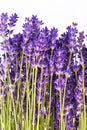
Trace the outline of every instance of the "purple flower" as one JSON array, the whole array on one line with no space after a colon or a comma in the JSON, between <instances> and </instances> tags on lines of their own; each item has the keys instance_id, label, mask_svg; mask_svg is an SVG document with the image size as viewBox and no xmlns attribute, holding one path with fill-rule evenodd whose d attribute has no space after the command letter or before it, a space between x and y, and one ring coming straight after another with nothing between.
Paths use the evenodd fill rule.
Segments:
<instances>
[{"instance_id":1,"label":"purple flower","mask_svg":"<svg viewBox=\"0 0 87 130\"><path fill-rule=\"evenodd\" d=\"M8 19L8 14L6 13L2 13L1 16L1 20L0 21L2 24L6 24Z\"/></svg>"},{"instance_id":2,"label":"purple flower","mask_svg":"<svg viewBox=\"0 0 87 130\"><path fill-rule=\"evenodd\" d=\"M16 14L17 13L13 14L10 16L8 25L11 27L14 27L18 19L18 15Z\"/></svg>"},{"instance_id":3,"label":"purple flower","mask_svg":"<svg viewBox=\"0 0 87 130\"><path fill-rule=\"evenodd\" d=\"M83 83L82 78L82 74L80 73L78 77L78 81L77 86L74 90L74 93L76 94L74 94L76 102L76 107L77 105L76 112L79 117L80 117L83 110L83 105L84 103L83 96L82 90L83 91L82 81Z\"/></svg>"},{"instance_id":4,"label":"purple flower","mask_svg":"<svg viewBox=\"0 0 87 130\"><path fill-rule=\"evenodd\" d=\"M2 13L0 17L0 34L3 38L4 41L6 39L4 39L7 35L8 30L7 25L8 16L7 13Z\"/></svg>"},{"instance_id":5,"label":"purple flower","mask_svg":"<svg viewBox=\"0 0 87 130\"><path fill-rule=\"evenodd\" d=\"M57 34L58 30L54 28L52 28L50 32L50 44L51 42L50 47L53 51L56 46L56 41L58 36L58 32Z\"/></svg>"},{"instance_id":6,"label":"purple flower","mask_svg":"<svg viewBox=\"0 0 87 130\"><path fill-rule=\"evenodd\" d=\"M31 33L33 33L40 30L40 26L43 25L43 22L39 20L38 21L37 15L32 15L31 21L33 30L32 29L33 32Z\"/></svg>"},{"instance_id":7,"label":"purple flower","mask_svg":"<svg viewBox=\"0 0 87 130\"><path fill-rule=\"evenodd\" d=\"M69 113L66 120L66 126L67 130L71 130L75 128L73 125L73 120L72 115L73 117L72 112L69 112Z\"/></svg>"},{"instance_id":8,"label":"purple flower","mask_svg":"<svg viewBox=\"0 0 87 130\"><path fill-rule=\"evenodd\" d=\"M24 30L23 28L24 41L26 43L30 38L30 40L34 40L34 39L38 38L38 36L40 32L39 33L40 29L40 26L43 24L41 20L40 22L37 17L37 16L32 15L32 18L31 19L27 18L25 18L25 24L23 26Z\"/></svg>"},{"instance_id":9,"label":"purple flower","mask_svg":"<svg viewBox=\"0 0 87 130\"><path fill-rule=\"evenodd\" d=\"M57 73L62 72L67 69L68 62L69 60L69 56L70 54L68 48L62 48L64 47L60 48L56 48L54 52L55 68L55 74L59 74Z\"/></svg>"},{"instance_id":10,"label":"purple flower","mask_svg":"<svg viewBox=\"0 0 87 130\"><path fill-rule=\"evenodd\" d=\"M79 43L78 48L79 46L79 50L83 48L82 47L85 45L83 43L85 39L84 31L80 32L79 33L79 37L76 38L78 38L77 42Z\"/></svg>"},{"instance_id":11,"label":"purple flower","mask_svg":"<svg viewBox=\"0 0 87 130\"><path fill-rule=\"evenodd\" d=\"M76 40L76 38L78 31L76 27L78 25L76 23L72 23L72 26L68 26L67 28L68 32L68 42L69 42L68 46L70 50L70 51L75 52L77 51Z\"/></svg>"},{"instance_id":12,"label":"purple flower","mask_svg":"<svg viewBox=\"0 0 87 130\"><path fill-rule=\"evenodd\" d=\"M69 39L68 41L69 37L68 32L64 32L63 35L62 33L60 38L59 36L59 44L62 46L67 46L69 43Z\"/></svg>"},{"instance_id":13,"label":"purple flower","mask_svg":"<svg viewBox=\"0 0 87 130\"><path fill-rule=\"evenodd\" d=\"M82 50L82 56L81 60L84 65L87 65L87 48L85 47L83 47Z\"/></svg>"}]
</instances>

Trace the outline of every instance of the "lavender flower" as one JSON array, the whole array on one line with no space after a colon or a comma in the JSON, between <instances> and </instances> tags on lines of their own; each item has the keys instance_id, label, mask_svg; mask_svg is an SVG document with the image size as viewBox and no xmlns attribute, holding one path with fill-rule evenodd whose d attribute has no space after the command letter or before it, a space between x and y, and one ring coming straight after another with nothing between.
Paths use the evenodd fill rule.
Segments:
<instances>
[{"instance_id":1,"label":"lavender flower","mask_svg":"<svg viewBox=\"0 0 87 130\"><path fill-rule=\"evenodd\" d=\"M54 28L52 28L50 32L50 38L51 42L50 47L52 50L53 51L56 46L56 41L58 36L58 32L57 34L58 30Z\"/></svg>"},{"instance_id":2,"label":"lavender flower","mask_svg":"<svg viewBox=\"0 0 87 130\"><path fill-rule=\"evenodd\" d=\"M78 48L79 46L79 50L83 48L82 47L85 45L83 43L85 38L84 31L80 32L79 31L79 36L77 42L79 43Z\"/></svg>"},{"instance_id":3,"label":"lavender flower","mask_svg":"<svg viewBox=\"0 0 87 130\"><path fill-rule=\"evenodd\" d=\"M0 36L4 37L2 38L4 39L7 35L7 30L8 32L7 26L8 14L6 13L2 13L0 19Z\"/></svg>"},{"instance_id":4,"label":"lavender flower","mask_svg":"<svg viewBox=\"0 0 87 130\"><path fill-rule=\"evenodd\" d=\"M69 42L68 46L71 52L72 51L74 54L77 50L76 41L76 36L78 32L77 27L76 29L77 23L72 23L72 26L74 27L69 26L67 27L68 33L68 38L69 36L68 42Z\"/></svg>"},{"instance_id":5,"label":"lavender flower","mask_svg":"<svg viewBox=\"0 0 87 130\"><path fill-rule=\"evenodd\" d=\"M16 14L12 14L9 19L9 23L8 24L10 28L14 26L15 26L16 23L18 19L18 15L15 13Z\"/></svg>"},{"instance_id":6,"label":"lavender flower","mask_svg":"<svg viewBox=\"0 0 87 130\"><path fill-rule=\"evenodd\" d=\"M69 54L68 48L58 48L60 49L56 48L54 53L55 63L55 73L58 74L60 72L62 72L67 69L68 61L69 61L69 57L70 53Z\"/></svg>"},{"instance_id":7,"label":"lavender flower","mask_svg":"<svg viewBox=\"0 0 87 130\"><path fill-rule=\"evenodd\" d=\"M0 23L0 34L3 38L4 41L6 39L4 38L8 35L12 34L13 33L13 29L12 31L11 27L14 27L18 19L18 17L16 13L15 14L11 14L13 15L9 17L11 18L9 18L7 13L3 13L1 14ZM9 23L8 21L9 19ZM9 26L9 27L8 28L8 26Z\"/></svg>"},{"instance_id":8,"label":"lavender flower","mask_svg":"<svg viewBox=\"0 0 87 130\"><path fill-rule=\"evenodd\" d=\"M81 57L82 64L87 65L87 48L85 47L83 47L82 50L82 59Z\"/></svg>"}]
</instances>

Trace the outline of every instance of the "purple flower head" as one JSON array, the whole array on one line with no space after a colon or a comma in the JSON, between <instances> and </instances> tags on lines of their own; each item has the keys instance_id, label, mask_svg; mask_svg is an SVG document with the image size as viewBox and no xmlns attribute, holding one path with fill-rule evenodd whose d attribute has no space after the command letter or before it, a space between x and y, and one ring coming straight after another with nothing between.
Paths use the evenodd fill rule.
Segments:
<instances>
[{"instance_id":1,"label":"purple flower head","mask_svg":"<svg viewBox=\"0 0 87 130\"><path fill-rule=\"evenodd\" d=\"M44 33L45 38L48 39L49 37L50 31L46 25L44 28L42 28L41 32Z\"/></svg>"},{"instance_id":2,"label":"purple flower head","mask_svg":"<svg viewBox=\"0 0 87 130\"><path fill-rule=\"evenodd\" d=\"M33 43L34 39L36 41L37 40L40 33L40 25L42 25L42 21L39 21L36 15L35 17L34 14L31 19L29 18L25 18L25 24L23 24L23 42L25 43L29 43L31 40Z\"/></svg>"},{"instance_id":3,"label":"purple flower head","mask_svg":"<svg viewBox=\"0 0 87 130\"><path fill-rule=\"evenodd\" d=\"M63 47L61 48L56 48L54 53L55 65L55 73L58 74L60 72L62 72L67 69L68 62L69 60L69 56L70 54L67 48Z\"/></svg>"},{"instance_id":4,"label":"purple flower head","mask_svg":"<svg viewBox=\"0 0 87 130\"><path fill-rule=\"evenodd\" d=\"M33 28L35 28L39 29L40 27L43 23L43 22L38 20L37 15L32 15L31 21L32 23Z\"/></svg>"},{"instance_id":5,"label":"purple flower head","mask_svg":"<svg viewBox=\"0 0 87 130\"><path fill-rule=\"evenodd\" d=\"M46 46L45 51L50 49L50 43L49 45L50 41L50 30L46 27L41 29L41 33L40 33L43 40L44 38L44 42L47 44L45 44Z\"/></svg>"},{"instance_id":6,"label":"purple flower head","mask_svg":"<svg viewBox=\"0 0 87 130\"><path fill-rule=\"evenodd\" d=\"M73 120L72 113L70 111L69 113L66 120L66 126L67 130L73 130L74 129Z\"/></svg>"},{"instance_id":7,"label":"purple flower head","mask_svg":"<svg viewBox=\"0 0 87 130\"><path fill-rule=\"evenodd\" d=\"M78 76L78 81L77 86L74 90L74 95L76 102L76 112L78 115L79 116L80 116L83 110L83 106L84 102L83 97L83 90L82 81L83 83L82 76L82 72L80 72L80 74ZM80 71L81 71L81 70L80 69Z\"/></svg>"},{"instance_id":8,"label":"purple flower head","mask_svg":"<svg viewBox=\"0 0 87 130\"><path fill-rule=\"evenodd\" d=\"M83 47L82 50L82 59L81 60L83 64L87 65L87 48L85 47Z\"/></svg>"},{"instance_id":9,"label":"purple flower head","mask_svg":"<svg viewBox=\"0 0 87 130\"><path fill-rule=\"evenodd\" d=\"M62 33L60 38L59 36L59 44L63 46L67 46L69 43L68 38L69 40L69 37L68 32L64 32L63 35Z\"/></svg>"},{"instance_id":10,"label":"purple flower head","mask_svg":"<svg viewBox=\"0 0 87 130\"><path fill-rule=\"evenodd\" d=\"M0 34L3 38L4 39L8 32L7 25L8 16L7 13L2 13L0 19Z\"/></svg>"},{"instance_id":11,"label":"purple flower head","mask_svg":"<svg viewBox=\"0 0 87 130\"><path fill-rule=\"evenodd\" d=\"M18 17L16 13L14 15L13 13L11 17L10 15L10 19L7 14L8 13L2 13L1 17L0 18L0 34L4 39L6 35L7 37L7 34L12 34L13 32L13 30L8 29L8 24L10 28L14 26L15 26L16 23L18 19ZM8 21L9 19L9 23Z\"/></svg>"},{"instance_id":12,"label":"purple flower head","mask_svg":"<svg viewBox=\"0 0 87 130\"><path fill-rule=\"evenodd\" d=\"M67 28L68 32L68 37L69 37L68 41L69 43L68 48L69 46L70 51L74 51L72 52L76 51L76 36L78 32L77 27L76 29L77 24L73 23L72 22L72 26L68 26Z\"/></svg>"},{"instance_id":13,"label":"purple flower head","mask_svg":"<svg viewBox=\"0 0 87 130\"><path fill-rule=\"evenodd\" d=\"M16 14L17 13L13 14L10 16L8 25L11 27L14 27L18 19L18 15Z\"/></svg>"},{"instance_id":14,"label":"purple flower head","mask_svg":"<svg viewBox=\"0 0 87 130\"><path fill-rule=\"evenodd\" d=\"M82 112L83 112L83 104L84 104L82 92L77 88L75 90L75 96L74 94L76 101L76 113L78 116L79 117L80 117Z\"/></svg>"},{"instance_id":15,"label":"purple flower head","mask_svg":"<svg viewBox=\"0 0 87 130\"><path fill-rule=\"evenodd\" d=\"M8 19L8 14L6 13L2 13L1 16L0 23L2 24L6 24Z\"/></svg>"},{"instance_id":16,"label":"purple flower head","mask_svg":"<svg viewBox=\"0 0 87 130\"><path fill-rule=\"evenodd\" d=\"M76 42L78 42L80 46L82 46L82 42L83 43L85 38L84 31L80 32L79 33L78 41Z\"/></svg>"},{"instance_id":17,"label":"purple flower head","mask_svg":"<svg viewBox=\"0 0 87 130\"><path fill-rule=\"evenodd\" d=\"M50 44L50 47L53 51L56 46L56 42L58 34L58 30L54 27L53 27L50 32L49 38L50 42L49 40Z\"/></svg>"},{"instance_id":18,"label":"purple flower head","mask_svg":"<svg viewBox=\"0 0 87 130\"><path fill-rule=\"evenodd\" d=\"M4 35L7 34L6 32L7 30L7 25L5 24L0 24L0 34L2 37L4 33Z\"/></svg>"},{"instance_id":19,"label":"purple flower head","mask_svg":"<svg viewBox=\"0 0 87 130\"><path fill-rule=\"evenodd\" d=\"M32 35L31 31L32 33L32 27L30 23L30 21L26 21L24 25L23 23L23 33L24 39L24 43L27 43L28 40L31 39Z\"/></svg>"},{"instance_id":20,"label":"purple flower head","mask_svg":"<svg viewBox=\"0 0 87 130\"><path fill-rule=\"evenodd\" d=\"M32 39L36 39L35 40L38 38L40 31L41 25L43 25L43 22L38 19L36 14L36 16L34 15L32 15L31 21L32 31Z\"/></svg>"},{"instance_id":21,"label":"purple flower head","mask_svg":"<svg viewBox=\"0 0 87 130\"><path fill-rule=\"evenodd\" d=\"M58 78L58 76L54 82L54 89L56 90L57 94L61 92L59 91L63 92L65 80L63 76L61 75L59 80Z\"/></svg>"},{"instance_id":22,"label":"purple flower head","mask_svg":"<svg viewBox=\"0 0 87 130\"><path fill-rule=\"evenodd\" d=\"M76 86L76 82L75 73L71 70L70 69L71 73L70 71L68 79L67 81L66 88L65 102L64 106L65 108L65 112L64 112L66 116L67 112L71 111L72 111L73 113L75 101L74 96L74 90ZM67 110L68 107L68 111ZM74 117L74 114L73 115Z\"/></svg>"},{"instance_id":23,"label":"purple flower head","mask_svg":"<svg viewBox=\"0 0 87 130\"><path fill-rule=\"evenodd\" d=\"M58 29L57 29L54 27L53 27L50 32L50 36L54 39L57 38L58 34Z\"/></svg>"},{"instance_id":24,"label":"purple flower head","mask_svg":"<svg viewBox=\"0 0 87 130\"><path fill-rule=\"evenodd\" d=\"M11 60L12 61L17 59L15 58L20 58L20 53L22 49L21 48L21 44L23 41L22 34L18 33L20 34L17 34L13 35L13 38L8 38L10 39L6 40L6 45L8 49L7 54L8 52L8 55Z\"/></svg>"}]
</instances>

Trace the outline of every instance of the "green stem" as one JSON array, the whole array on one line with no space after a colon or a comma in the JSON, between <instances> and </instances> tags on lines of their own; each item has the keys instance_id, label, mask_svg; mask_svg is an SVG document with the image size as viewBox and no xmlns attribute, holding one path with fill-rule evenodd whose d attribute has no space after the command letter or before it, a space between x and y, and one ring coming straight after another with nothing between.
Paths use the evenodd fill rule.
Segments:
<instances>
[{"instance_id":1,"label":"green stem","mask_svg":"<svg viewBox=\"0 0 87 130\"><path fill-rule=\"evenodd\" d=\"M53 74L51 74L50 79L50 88L49 93L50 93L49 97L49 101L48 112L47 125L47 130L49 129L50 121L50 117L51 117L50 113L51 111L51 107L52 95L52 80Z\"/></svg>"},{"instance_id":2,"label":"green stem","mask_svg":"<svg viewBox=\"0 0 87 130\"><path fill-rule=\"evenodd\" d=\"M63 116L62 111L62 91L60 87L60 127L59 125L60 129L61 130L62 130L62 116L63 118L62 114ZM59 85L60 83L60 72L58 75L59 81Z\"/></svg>"},{"instance_id":3,"label":"green stem","mask_svg":"<svg viewBox=\"0 0 87 130\"><path fill-rule=\"evenodd\" d=\"M37 78L38 68L39 67L35 66L35 76L34 89L34 101L33 108L34 106L33 111L33 130L35 129L35 123L34 125L35 119L35 112L36 100L36 86Z\"/></svg>"},{"instance_id":4,"label":"green stem","mask_svg":"<svg viewBox=\"0 0 87 130\"><path fill-rule=\"evenodd\" d=\"M40 88L39 93L38 106L38 110L37 123L37 130L39 130L39 126L40 114L40 101L42 88L42 80L43 76L42 78L43 74L42 76L43 72L43 68L41 68L41 73L40 82L40 86L39 90Z\"/></svg>"},{"instance_id":5,"label":"green stem","mask_svg":"<svg viewBox=\"0 0 87 130\"><path fill-rule=\"evenodd\" d=\"M84 63L82 63L82 88L83 86L82 90L83 89L82 93L83 91L83 95L84 107L83 118L84 122L83 120L84 126L84 130L86 130L86 111L85 98L85 78L84 80L85 76L85 67ZM81 54L81 58L83 62L83 60L82 52L80 52Z\"/></svg>"},{"instance_id":6,"label":"green stem","mask_svg":"<svg viewBox=\"0 0 87 130\"><path fill-rule=\"evenodd\" d=\"M29 100L29 84L28 77L29 69L28 71L29 67L28 69L28 63L26 59L26 129L28 129L28 122L29 118L28 120L29 116L28 109L29 103L28 98Z\"/></svg>"}]
</instances>

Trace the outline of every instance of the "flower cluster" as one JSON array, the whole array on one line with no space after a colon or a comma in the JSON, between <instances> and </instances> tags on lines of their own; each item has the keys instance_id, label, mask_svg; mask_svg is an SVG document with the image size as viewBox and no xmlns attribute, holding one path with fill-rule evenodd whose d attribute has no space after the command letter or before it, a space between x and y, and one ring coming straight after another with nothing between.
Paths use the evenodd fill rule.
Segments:
<instances>
[{"instance_id":1,"label":"flower cluster","mask_svg":"<svg viewBox=\"0 0 87 130\"><path fill-rule=\"evenodd\" d=\"M15 26L18 19L18 14L13 14L9 17L7 13L2 13L0 16L0 37L2 38L2 42L0 43L3 54L0 61L0 114L1 112L0 121L0 129L7 130L22 130L20 129L27 130L76 130L80 129L87 130L87 118L86 120L87 112L87 80L86 82L87 76L87 48L84 42L85 38L84 32L78 32L77 23L72 23L72 25L67 27L67 31L63 33L59 38L58 34L58 30L54 27L50 30L46 27L42 28L43 22L33 15L31 18L25 18L25 22L23 25L23 33L13 34L13 27ZM6 113L6 119L4 118Z\"/></svg>"}]
</instances>

